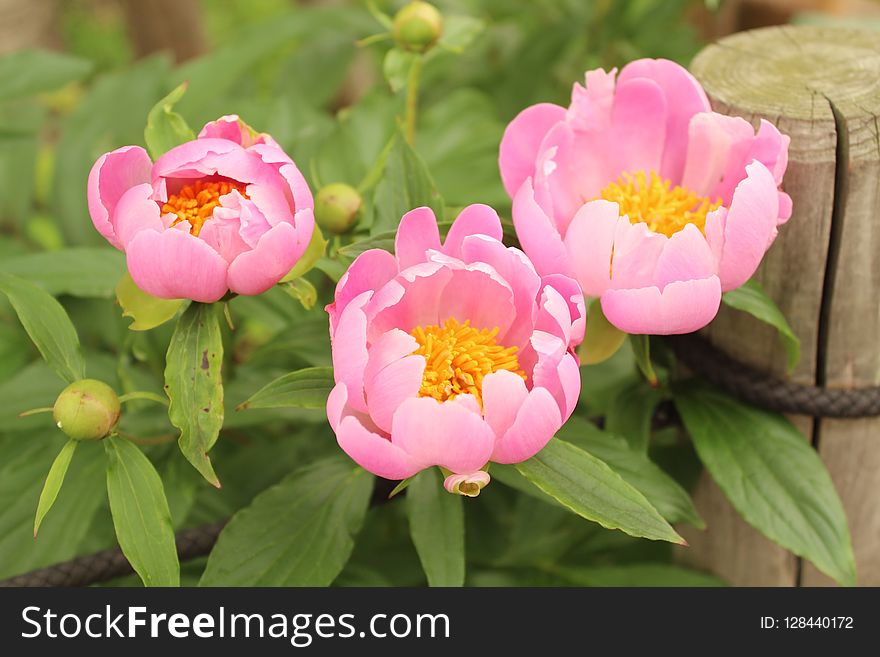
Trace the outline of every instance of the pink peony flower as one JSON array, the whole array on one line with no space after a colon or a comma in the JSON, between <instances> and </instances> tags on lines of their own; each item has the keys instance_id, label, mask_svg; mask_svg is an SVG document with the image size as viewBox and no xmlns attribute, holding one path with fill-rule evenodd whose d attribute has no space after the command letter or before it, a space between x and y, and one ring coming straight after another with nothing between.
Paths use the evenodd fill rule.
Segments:
<instances>
[{"instance_id":1,"label":"pink peony flower","mask_svg":"<svg viewBox=\"0 0 880 657\"><path fill-rule=\"evenodd\" d=\"M574 84L570 108L544 103L523 110L507 127L500 148L500 170L505 187L513 199L513 219L521 244L541 275L556 272L575 277L588 297L600 298L605 315L618 329L635 334L670 334L691 332L708 324L718 311L722 291L732 290L749 280L777 234L777 228L791 216L791 199L778 189L786 168L789 138L763 120L757 133L745 119L712 113L706 95L696 80L682 67L670 61L643 59L625 66L615 80L616 71L596 70L586 73L586 87Z\"/></svg>"},{"instance_id":2,"label":"pink peony flower","mask_svg":"<svg viewBox=\"0 0 880 657\"><path fill-rule=\"evenodd\" d=\"M219 300L228 290L243 295L256 295L270 288L291 270L308 245L314 228L312 193L296 165L269 135L256 133L236 116L225 116L206 125L196 139L176 147L152 162L143 147L127 146L101 156L91 170L88 183L88 204L94 226L112 245L125 252L129 271L138 288L159 298L186 298L207 303Z\"/></svg>"},{"instance_id":3,"label":"pink peony flower","mask_svg":"<svg viewBox=\"0 0 880 657\"><path fill-rule=\"evenodd\" d=\"M541 278L520 250L503 246L500 218L486 205L470 205L460 213L442 244L433 211L423 207L404 215L396 237L396 257L381 249L361 253L338 283L334 302L328 306L335 385L327 402L328 418L342 449L365 469L388 479L405 479L430 466L441 466L452 473L445 483L448 491L475 495L489 480L480 470L490 461L515 464L536 454L570 415L578 398L580 386L578 363L572 352L584 335L585 317L582 293L574 280L556 273Z\"/></svg>"}]
</instances>

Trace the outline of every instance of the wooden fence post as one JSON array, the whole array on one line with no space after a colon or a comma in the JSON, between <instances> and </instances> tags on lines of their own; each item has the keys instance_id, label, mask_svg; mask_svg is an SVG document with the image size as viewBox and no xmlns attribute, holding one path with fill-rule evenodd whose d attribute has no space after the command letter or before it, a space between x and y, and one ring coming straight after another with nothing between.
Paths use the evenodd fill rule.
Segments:
<instances>
[{"instance_id":1,"label":"wooden fence post","mask_svg":"<svg viewBox=\"0 0 880 657\"><path fill-rule=\"evenodd\" d=\"M793 198L794 212L755 276L787 316L802 344L802 359L790 378L799 383L837 388L855 388L880 384L880 34L852 29L782 26L735 34L705 48L693 61L692 71L704 86L716 112L741 116L756 124L762 118L770 120L791 137L789 166L782 186ZM880 585L880 419L836 420L799 416L792 419L824 459L847 512L856 557L858 582L862 585ZM710 528L704 533L689 531L685 536L692 546L686 559L716 572L736 585L818 585L832 582L811 566L770 543L738 518L719 490L705 475L696 490L697 503ZM725 307L705 333L715 345L736 358L766 372L785 377L785 355L773 331L745 315Z\"/></svg>"}]
</instances>

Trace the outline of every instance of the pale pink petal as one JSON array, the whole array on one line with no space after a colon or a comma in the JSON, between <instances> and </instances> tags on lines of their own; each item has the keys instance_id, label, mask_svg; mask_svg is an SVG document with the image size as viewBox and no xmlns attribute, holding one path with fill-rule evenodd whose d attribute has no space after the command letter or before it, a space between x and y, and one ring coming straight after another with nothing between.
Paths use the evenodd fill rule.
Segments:
<instances>
[{"instance_id":1,"label":"pale pink petal","mask_svg":"<svg viewBox=\"0 0 880 657\"><path fill-rule=\"evenodd\" d=\"M716 316L721 300L721 286L717 276L713 275L707 278L670 283L661 291L656 287L608 290L601 297L602 309L608 320L619 329L627 333L660 335L690 333L707 325Z\"/></svg>"},{"instance_id":2,"label":"pale pink petal","mask_svg":"<svg viewBox=\"0 0 880 657\"><path fill-rule=\"evenodd\" d=\"M779 217L777 221L777 225L785 224L792 214L792 198L786 193L781 191L778 193L779 211Z\"/></svg>"},{"instance_id":3,"label":"pale pink petal","mask_svg":"<svg viewBox=\"0 0 880 657\"><path fill-rule=\"evenodd\" d=\"M336 430L337 441L341 448L359 465L375 475L392 480L401 480L412 476L425 467L419 464L405 451L388 439L366 429L356 417L349 416L343 418Z\"/></svg>"},{"instance_id":4,"label":"pale pink petal","mask_svg":"<svg viewBox=\"0 0 880 657\"><path fill-rule=\"evenodd\" d=\"M574 276L587 296L598 297L611 284L611 271L612 251L619 218L619 207L617 203L603 200L595 200L584 204L578 211L572 220L564 237L564 242L572 267Z\"/></svg>"},{"instance_id":5,"label":"pale pink petal","mask_svg":"<svg viewBox=\"0 0 880 657\"><path fill-rule=\"evenodd\" d=\"M294 212L307 208L314 208L312 193L303 175L292 160L277 144L271 143L253 145L249 150L257 153L265 163L275 166L289 186L292 197Z\"/></svg>"},{"instance_id":6,"label":"pale pink petal","mask_svg":"<svg viewBox=\"0 0 880 657\"><path fill-rule=\"evenodd\" d=\"M569 348L573 348L582 342L584 336L586 324L586 307L584 295L579 285L574 279L558 274L543 277L541 282L543 286L549 286L557 290L566 302L571 320L570 330L567 336Z\"/></svg>"},{"instance_id":7,"label":"pale pink petal","mask_svg":"<svg viewBox=\"0 0 880 657\"><path fill-rule=\"evenodd\" d=\"M370 346L368 360L364 372L364 383L370 385L386 366L413 353L420 347L414 336L395 328L383 334Z\"/></svg>"},{"instance_id":8,"label":"pale pink petal","mask_svg":"<svg viewBox=\"0 0 880 657\"><path fill-rule=\"evenodd\" d=\"M126 256L128 269L136 285L142 290L153 296L166 299L185 298L207 303L219 300L227 291L227 262L206 243L184 230L172 230L159 231L151 230L140 230L127 245Z\"/></svg>"},{"instance_id":9,"label":"pale pink petal","mask_svg":"<svg viewBox=\"0 0 880 657\"><path fill-rule=\"evenodd\" d=\"M513 197L527 178L534 177L539 148L545 136L553 125L565 120L566 110L558 105L542 103L530 107L524 110L508 124L501 141L499 152L499 164L502 180L508 194Z\"/></svg>"},{"instance_id":10,"label":"pale pink petal","mask_svg":"<svg viewBox=\"0 0 880 657\"><path fill-rule=\"evenodd\" d=\"M607 72L602 69L594 69L585 73L585 85L574 83L571 96L571 102L566 115L567 122L577 131L604 130L611 124L611 109L613 105L617 68Z\"/></svg>"},{"instance_id":11,"label":"pale pink petal","mask_svg":"<svg viewBox=\"0 0 880 657\"><path fill-rule=\"evenodd\" d=\"M365 394L369 415L379 428L391 434L393 417L404 400L417 397L420 389L425 368L425 357L418 355L412 355L395 360L386 365L378 374L371 379L365 380Z\"/></svg>"},{"instance_id":12,"label":"pale pink petal","mask_svg":"<svg viewBox=\"0 0 880 657\"><path fill-rule=\"evenodd\" d=\"M438 325L448 317L441 317L441 299L444 291L453 277L453 270L436 262L426 262L406 268L394 279L380 289L370 306L369 311L372 318L369 337L374 341L380 334L397 327L408 332L419 326Z\"/></svg>"},{"instance_id":13,"label":"pale pink petal","mask_svg":"<svg viewBox=\"0 0 880 657\"><path fill-rule=\"evenodd\" d=\"M93 165L88 178L88 208L93 223L98 232L117 248L122 249L122 242L118 239L112 222L113 212L122 195L132 187L144 183L149 183L152 163L146 151L138 146L127 146L102 155Z\"/></svg>"},{"instance_id":14,"label":"pale pink petal","mask_svg":"<svg viewBox=\"0 0 880 657\"><path fill-rule=\"evenodd\" d=\"M470 473L483 467L491 455L494 447L494 435L490 427L483 419L461 404L439 402L429 397L409 398L399 406L394 416L391 441L407 453L422 467L440 465L455 473Z\"/></svg>"},{"instance_id":15,"label":"pale pink petal","mask_svg":"<svg viewBox=\"0 0 880 657\"><path fill-rule=\"evenodd\" d=\"M528 391L524 380L517 374L505 370L501 370L487 375L483 381L482 395L485 420L493 430L497 441L505 434L516 418L517 413L528 395Z\"/></svg>"},{"instance_id":16,"label":"pale pink petal","mask_svg":"<svg viewBox=\"0 0 880 657\"><path fill-rule=\"evenodd\" d=\"M371 291L365 291L350 301L340 313L335 332L331 336L331 348L334 378L337 383L345 383L349 395L348 403L356 410L366 413L363 385L364 372L368 359L367 336L367 321L363 309L374 293Z\"/></svg>"},{"instance_id":17,"label":"pale pink petal","mask_svg":"<svg viewBox=\"0 0 880 657\"><path fill-rule=\"evenodd\" d=\"M245 153L243 149L237 144L226 139L214 138L204 138L187 142L171 149L158 158L153 168L152 173L154 180L160 177L167 178L195 178L216 173L216 168L205 164L205 160L209 158L214 162L217 155L225 156L233 152ZM246 179L235 178L241 182L250 182Z\"/></svg>"},{"instance_id":18,"label":"pale pink petal","mask_svg":"<svg viewBox=\"0 0 880 657\"><path fill-rule=\"evenodd\" d=\"M263 235L254 249L240 254L229 266L229 288L234 292L245 295L254 295L262 293L274 285L290 271L308 246L314 226L314 221L311 209L305 209L296 214L296 227L289 223L280 223Z\"/></svg>"},{"instance_id":19,"label":"pale pink petal","mask_svg":"<svg viewBox=\"0 0 880 657\"><path fill-rule=\"evenodd\" d=\"M486 235L501 242L503 234L500 220L495 210L487 205L479 204L473 204L464 208L456 218L449 230L442 248L443 253L454 257L461 258L461 249L463 240L468 236L477 235Z\"/></svg>"},{"instance_id":20,"label":"pale pink petal","mask_svg":"<svg viewBox=\"0 0 880 657\"><path fill-rule=\"evenodd\" d=\"M668 239L665 235L652 232L644 222L633 224L625 217L620 217L616 226L611 265L611 279L610 284L612 288L629 288L642 287L652 283L656 263Z\"/></svg>"},{"instance_id":21,"label":"pale pink petal","mask_svg":"<svg viewBox=\"0 0 880 657\"><path fill-rule=\"evenodd\" d=\"M544 387L549 391L558 405L562 417L567 420L573 411L579 397L581 384L579 368L576 359L568 350L568 345L558 337L542 331L535 331L531 340L531 346L535 351L537 359L532 372L532 388Z\"/></svg>"},{"instance_id":22,"label":"pale pink petal","mask_svg":"<svg viewBox=\"0 0 880 657\"><path fill-rule=\"evenodd\" d=\"M630 63L623 68L618 79L618 86L634 78L648 78L660 87L667 101L667 117L665 129L665 142L662 163L658 172L663 179L671 179L677 183L681 179L688 145L688 126L692 116L698 113L710 111L710 105L705 93L695 78L681 65L665 59L640 59Z\"/></svg>"},{"instance_id":23,"label":"pale pink petal","mask_svg":"<svg viewBox=\"0 0 880 657\"><path fill-rule=\"evenodd\" d=\"M559 407L549 391L541 387L536 387L528 395L517 412L516 419L500 440L496 441L491 461L508 464L525 461L539 452L562 426L562 419Z\"/></svg>"},{"instance_id":24,"label":"pale pink petal","mask_svg":"<svg viewBox=\"0 0 880 657\"><path fill-rule=\"evenodd\" d=\"M164 231L165 227L160 217L160 209L158 203L152 199L153 189L149 183L143 183L132 187L120 197L114 210L112 222L115 228L116 239L121 247L125 249L127 245L136 234L142 230Z\"/></svg>"},{"instance_id":25,"label":"pale pink petal","mask_svg":"<svg viewBox=\"0 0 880 657\"><path fill-rule=\"evenodd\" d=\"M326 307L331 320L331 334L335 330L339 315L351 300L367 290L376 291L397 275L398 271L397 262L393 255L382 249L371 249L360 254L350 266L337 283L334 302Z\"/></svg>"},{"instance_id":26,"label":"pale pink petal","mask_svg":"<svg viewBox=\"0 0 880 657\"><path fill-rule=\"evenodd\" d=\"M246 148L252 145L254 140L251 132L238 115L233 114L223 116L216 120L206 123L198 135L198 139L213 138L218 138L230 140Z\"/></svg>"},{"instance_id":27,"label":"pale pink petal","mask_svg":"<svg viewBox=\"0 0 880 657\"><path fill-rule=\"evenodd\" d=\"M440 295L437 306L437 315L439 322L444 322L449 318L454 318L461 323L470 319L470 325L477 329L499 329L498 336L505 336L516 318L516 309L513 291L508 283L487 265L477 263L465 269L451 269L451 279Z\"/></svg>"},{"instance_id":28,"label":"pale pink petal","mask_svg":"<svg viewBox=\"0 0 880 657\"><path fill-rule=\"evenodd\" d=\"M779 197L774 179L766 167L759 162L755 161L746 167L746 177L736 188L724 225L724 244L719 267L719 274L723 291L734 289L746 282L754 273L775 236L779 211Z\"/></svg>"},{"instance_id":29,"label":"pale pink petal","mask_svg":"<svg viewBox=\"0 0 880 657\"><path fill-rule=\"evenodd\" d=\"M651 80L643 78L635 78L624 82L618 82L612 110L612 122L610 130L610 141L613 146L609 151L613 167L617 172L632 171L659 171L663 154L666 133L667 111L666 97L658 84Z\"/></svg>"},{"instance_id":30,"label":"pale pink petal","mask_svg":"<svg viewBox=\"0 0 880 657\"><path fill-rule=\"evenodd\" d=\"M686 162L682 179L682 185L697 194L714 200L721 195L726 177L732 175L739 179L744 173L744 159L754 139L754 131L751 125L742 118L724 115L713 112L704 112L693 116L690 123ZM734 167L730 167L732 162L736 163Z\"/></svg>"},{"instance_id":31,"label":"pale pink petal","mask_svg":"<svg viewBox=\"0 0 880 657\"><path fill-rule=\"evenodd\" d=\"M402 217L395 240L395 252L400 270L426 261L426 253L429 249L440 250L441 246L438 226L433 211L427 207L413 209Z\"/></svg>"},{"instance_id":32,"label":"pale pink petal","mask_svg":"<svg viewBox=\"0 0 880 657\"><path fill-rule=\"evenodd\" d=\"M480 235L472 235L465 239L462 246L462 254L467 263L481 262L491 265L497 273L510 287L513 292L513 300L515 307L515 314L506 331L498 334L498 340L502 345L519 347L525 344L533 329L535 301L541 282L531 263L521 250L510 247L506 247L499 241Z\"/></svg>"},{"instance_id":33,"label":"pale pink petal","mask_svg":"<svg viewBox=\"0 0 880 657\"><path fill-rule=\"evenodd\" d=\"M543 275L557 273L573 276L573 266L562 240L552 221L535 201L531 180L527 180L516 194L513 203L513 221L521 246L539 274Z\"/></svg>"},{"instance_id":34,"label":"pale pink petal","mask_svg":"<svg viewBox=\"0 0 880 657\"><path fill-rule=\"evenodd\" d=\"M491 480L489 473L480 469L475 472L467 474L456 474L450 475L444 479L444 487L449 493L458 494L470 497L476 497L479 493Z\"/></svg>"},{"instance_id":35,"label":"pale pink petal","mask_svg":"<svg viewBox=\"0 0 880 657\"><path fill-rule=\"evenodd\" d=\"M706 278L715 274L716 264L710 247L700 230L693 224L687 224L683 230L679 231L666 241L663 250L659 256L654 274L654 284L662 289L670 283L689 280Z\"/></svg>"}]
</instances>

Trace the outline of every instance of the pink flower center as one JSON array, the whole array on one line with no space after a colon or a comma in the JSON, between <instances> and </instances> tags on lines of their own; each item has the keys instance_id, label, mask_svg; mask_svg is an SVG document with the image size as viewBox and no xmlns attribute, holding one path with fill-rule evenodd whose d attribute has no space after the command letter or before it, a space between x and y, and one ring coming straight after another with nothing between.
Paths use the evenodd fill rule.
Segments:
<instances>
[{"instance_id":1,"label":"pink flower center","mask_svg":"<svg viewBox=\"0 0 880 657\"><path fill-rule=\"evenodd\" d=\"M714 202L682 186L673 186L670 180L665 180L653 171L647 174L643 171L625 172L615 181L607 185L601 192L600 198L618 203L621 215L627 215L632 223L645 223L651 231L664 234L669 237L681 230L688 224L694 224L703 232L707 215L722 205L720 197Z\"/></svg>"},{"instance_id":2,"label":"pink flower center","mask_svg":"<svg viewBox=\"0 0 880 657\"><path fill-rule=\"evenodd\" d=\"M482 408L482 383L486 375L501 370L511 371L525 378L525 374L520 368L517 356L517 347L506 347L495 342L499 329L477 329L470 326L469 320L460 325L454 318L448 318L443 325L418 326L410 332L420 346L413 354L425 356L426 365L419 394L442 401L454 399L458 394L472 394Z\"/></svg>"},{"instance_id":3,"label":"pink flower center","mask_svg":"<svg viewBox=\"0 0 880 657\"><path fill-rule=\"evenodd\" d=\"M192 235L198 236L205 222L212 217L214 209L220 205L220 197L236 190L244 197L249 198L245 192L246 186L236 181L199 179L192 184L184 185L177 194L172 194L162 208L162 214L175 214L177 218L172 222L172 226L187 220L191 226L190 231Z\"/></svg>"}]
</instances>

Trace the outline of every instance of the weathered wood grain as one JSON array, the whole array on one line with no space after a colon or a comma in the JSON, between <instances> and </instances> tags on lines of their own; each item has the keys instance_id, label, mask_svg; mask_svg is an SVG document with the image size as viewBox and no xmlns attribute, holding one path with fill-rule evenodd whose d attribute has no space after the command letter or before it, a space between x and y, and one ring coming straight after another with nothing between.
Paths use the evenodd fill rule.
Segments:
<instances>
[{"instance_id":1,"label":"weathered wood grain","mask_svg":"<svg viewBox=\"0 0 880 657\"><path fill-rule=\"evenodd\" d=\"M716 111L741 116L756 124L761 117L770 120L791 137L790 160L783 187L793 198L794 212L755 276L779 305L802 342L802 360L790 377L797 382L835 387L854 387L880 384L880 204L880 41L874 33L850 29L784 26L736 34L704 49L693 62L692 70L704 86ZM846 508L853 536L860 585L880 583L880 419L813 422L811 418L796 418L796 423L826 462ZM734 584L788 585L830 582L807 563L802 565L742 523L715 486L702 482L696 502L711 526L704 535L685 535L693 547L690 560L724 574ZM785 377L785 356L772 330L747 316L725 308L705 333L719 348L760 369Z\"/></svg>"}]
</instances>

